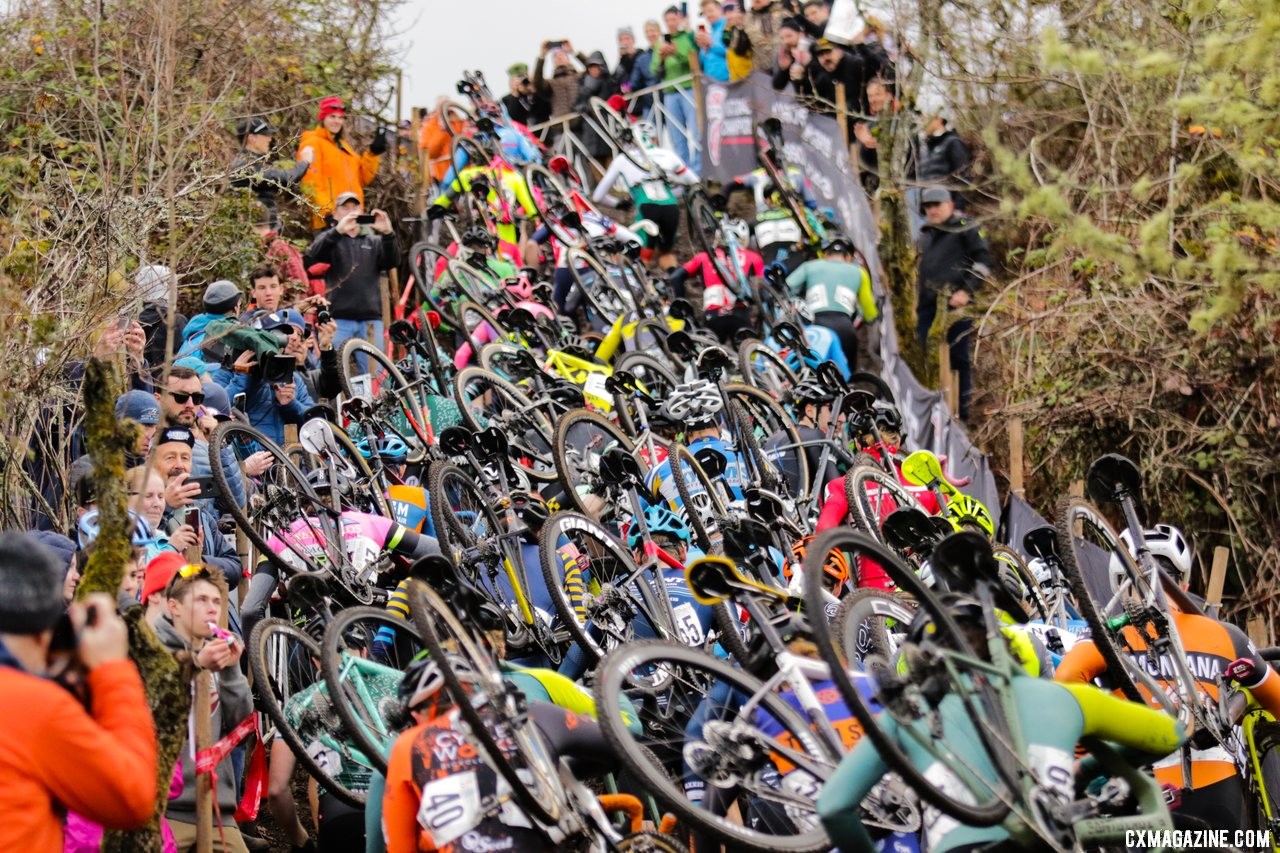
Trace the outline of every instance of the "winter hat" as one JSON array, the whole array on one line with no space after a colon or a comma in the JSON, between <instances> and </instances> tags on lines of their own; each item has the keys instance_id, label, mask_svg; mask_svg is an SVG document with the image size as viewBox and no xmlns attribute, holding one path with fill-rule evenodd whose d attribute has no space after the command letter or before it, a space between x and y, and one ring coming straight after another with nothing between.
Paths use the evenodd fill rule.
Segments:
<instances>
[{"instance_id":1,"label":"winter hat","mask_svg":"<svg viewBox=\"0 0 1280 853\"><path fill-rule=\"evenodd\" d=\"M131 390L117 398L114 411L117 419L130 419L140 424L148 426L158 424L160 417L159 405L154 395L138 390Z\"/></svg>"},{"instance_id":2,"label":"winter hat","mask_svg":"<svg viewBox=\"0 0 1280 853\"><path fill-rule=\"evenodd\" d=\"M331 96L323 99L319 102L317 120L322 122L327 116L334 114L345 115L345 110L343 100L339 97L335 96Z\"/></svg>"},{"instance_id":3,"label":"winter hat","mask_svg":"<svg viewBox=\"0 0 1280 853\"><path fill-rule=\"evenodd\" d=\"M30 531L30 534L35 540L55 554L62 568L64 577L70 566L73 557L78 549L76 543L69 538L54 531L44 530Z\"/></svg>"},{"instance_id":4,"label":"winter hat","mask_svg":"<svg viewBox=\"0 0 1280 853\"><path fill-rule=\"evenodd\" d=\"M139 295L144 302L167 303L173 274L168 266L158 265L148 265L140 268L135 277L135 285Z\"/></svg>"},{"instance_id":5,"label":"winter hat","mask_svg":"<svg viewBox=\"0 0 1280 853\"><path fill-rule=\"evenodd\" d=\"M586 64L587 66L596 65L607 70L607 65L603 53L597 49L589 55Z\"/></svg>"},{"instance_id":6,"label":"winter hat","mask_svg":"<svg viewBox=\"0 0 1280 853\"><path fill-rule=\"evenodd\" d=\"M0 589L4 589L4 595L0 597L0 632L22 635L34 635L52 628L65 609L62 590L66 572L55 553L30 534L12 531L0 533Z\"/></svg>"},{"instance_id":7,"label":"winter hat","mask_svg":"<svg viewBox=\"0 0 1280 853\"><path fill-rule=\"evenodd\" d=\"M175 551L168 550L157 555L146 565L145 570L144 581L139 600L145 604L147 600L152 594L163 591L181 568L185 565L186 561L182 555Z\"/></svg>"},{"instance_id":8,"label":"winter hat","mask_svg":"<svg viewBox=\"0 0 1280 853\"><path fill-rule=\"evenodd\" d=\"M227 280L219 280L212 283L206 288L203 298L203 304L206 312L213 314L223 314L235 309L241 297L240 289L234 283Z\"/></svg>"}]
</instances>

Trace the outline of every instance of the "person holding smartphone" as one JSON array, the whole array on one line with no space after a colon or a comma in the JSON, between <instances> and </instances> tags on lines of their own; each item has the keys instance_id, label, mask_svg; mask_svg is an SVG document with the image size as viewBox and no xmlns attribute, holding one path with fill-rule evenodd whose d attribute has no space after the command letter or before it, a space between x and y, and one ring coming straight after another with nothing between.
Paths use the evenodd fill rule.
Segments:
<instances>
[{"instance_id":1,"label":"person holding smartphone","mask_svg":"<svg viewBox=\"0 0 1280 853\"><path fill-rule=\"evenodd\" d=\"M667 30L651 61L651 71L662 74L662 81L667 84L662 93L662 106L668 118L668 130L672 148L695 173L700 170L700 153L693 142L698 133L696 110L690 75L700 73L698 47L693 36L686 28L687 19L681 8L674 5L665 9L664 18Z\"/></svg>"}]
</instances>

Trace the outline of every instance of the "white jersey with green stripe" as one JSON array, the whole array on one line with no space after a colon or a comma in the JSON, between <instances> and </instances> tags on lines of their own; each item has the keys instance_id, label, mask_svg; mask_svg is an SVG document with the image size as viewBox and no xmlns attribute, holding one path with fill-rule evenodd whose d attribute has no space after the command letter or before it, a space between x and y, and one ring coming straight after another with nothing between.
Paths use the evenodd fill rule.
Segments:
<instances>
[{"instance_id":1,"label":"white jersey with green stripe","mask_svg":"<svg viewBox=\"0 0 1280 853\"><path fill-rule=\"evenodd\" d=\"M646 149L645 154L657 168L647 171L639 167L623 154L616 155L592 194L592 201L596 203L605 202L614 185L621 180L627 187L637 208L641 205L670 205L678 202L672 185L695 185L700 180L697 174L687 166L678 155L666 148Z\"/></svg>"}]
</instances>

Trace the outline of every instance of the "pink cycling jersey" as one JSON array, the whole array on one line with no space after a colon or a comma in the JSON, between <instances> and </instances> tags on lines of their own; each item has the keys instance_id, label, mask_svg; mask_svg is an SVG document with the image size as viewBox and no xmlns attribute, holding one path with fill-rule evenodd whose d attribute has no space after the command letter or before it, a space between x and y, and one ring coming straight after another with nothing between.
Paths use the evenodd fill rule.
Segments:
<instances>
[{"instance_id":1,"label":"pink cycling jersey","mask_svg":"<svg viewBox=\"0 0 1280 853\"><path fill-rule=\"evenodd\" d=\"M702 252L683 265L684 272L690 275L699 274L704 285L704 310L708 312L727 312L734 308L736 300L732 291L722 280L706 252ZM760 254L748 249L737 249L737 265L747 276L763 277L763 262ZM727 262L723 248L716 248L717 257L723 263Z\"/></svg>"},{"instance_id":2,"label":"pink cycling jersey","mask_svg":"<svg viewBox=\"0 0 1280 853\"><path fill-rule=\"evenodd\" d=\"M405 529L389 518L355 511L343 511L341 515L341 532L348 555L356 569L361 569L377 559L383 550L394 547ZM266 539L269 548L291 566L300 571L307 570L298 554L308 558L326 556L326 551L319 520L314 517L297 519L282 535L273 534Z\"/></svg>"}]
</instances>

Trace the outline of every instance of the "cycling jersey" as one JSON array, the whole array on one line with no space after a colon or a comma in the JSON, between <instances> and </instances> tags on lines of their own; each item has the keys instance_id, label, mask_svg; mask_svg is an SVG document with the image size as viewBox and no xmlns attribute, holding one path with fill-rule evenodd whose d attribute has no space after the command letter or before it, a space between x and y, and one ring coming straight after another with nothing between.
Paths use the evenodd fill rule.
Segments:
<instances>
[{"instance_id":1,"label":"cycling jersey","mask_svg":"<svg viewBox=\"0 0 1280 853\"><path fill-rule=\"evenodd\" d=\"M803 232L799 225L789 213L777 208L770 208L758 213L754 227L755 240L765 263L770 265L776 261L786 262L788 258L794 257L795 247L804 241Z\"/></svg>"},{"instance_id":2,"label":"cycling jersey","mask_svg":"<svg viewBox=\"0 0 1280 853\"><path fill-rule=\"evenodd\" d=\"M1019 675L1011 680L1020 726L1029 751L1023 758L1042 786L1058 791L1069 800L1074 798L1073 747L1082 736L1091 735L1152 755L1162 754L1181 743L1185 736L1182 725L1162 712L1127 702L1085 685L1065 686L1034 678ZM882 713L877 723L931 782L954 797L969 794L968 786L919 743L944 742L976 776L981 788L985 780L999 779L961 698L949 693L940 704L941 732L931 731L928 721L913 722L914 737L902 731L897 721ZM870 741L862 741L843 760L825 784L817 801L817 809L834 845L843 851L869 851L875 849L859 815L858 804L889 770ZM932 853L938 853L1006 840L1009 836L1003 826L981 827L966 826L926 804L922 810L922 832ZM988 789L979 792L978 800L989 801L995 795Z\"/></svg>"},{"instance_id":3,"label":"cycling jersey","mask_svg":"<svg viewBox=\"0 0 1280 853\"><path fill-rule=\"evenodd\" d=\"M837 335L832 330L820 325L804 325L803 331L807 347L814 352L812 359L806 358L805 363L815 368L824 361L832 361L840 371L843 377L847 379L851 377L851 369ZM764 343L780 354L784 349L771 335Z\"/></svg>"},{"instance_id":4,"label":"cycling jersey","mask_svg":"<svg viewBox=\"0 0 1280 853\"><path fill-rule=\"evenodd\" d=\"M589 239L594 237L611 236L623 243L642 243L641 238L635 232L593 209L587 207L578 212L583 228L577 229L562 225L558 226L558 230L565 232L571 239L578 240ZM534 233L531 238L533 242L540 244L552 242L555 255L555 269L567 269L567 253L553 233L546 225L542 225Z\"/></svg>"},{"instance_id":5,"label":"cycling jersey","mask_svg":"<svg viewBox=\"0 0 1280 853\"><path fill-rule=\"evenodd\" d=\"M736 303L736 297L733 292L721 278L706 252L701 252L681 267L686 275L699 274L704 285L703 304L704 309L707 313L732 311ZM746 276L763 277L763 261L759 254L747 248L738 248L736 256L736 267ZM716 258L727 267L729 263L724 249L716 247Z\"/></svg>"},{"instance_id":6,"label":"cycling jersey","mask_svg":"<svg viewBox=\"0 0 1280 853\"><path fill-rule=\"evenodd\" d=\"M385 550L416 560L422 557L440 554L438 543L433 537L417 534L389 518L345 509L341 514L340 522L341 533L348 556L358 575L374 567ZM317 517L300 518L291 524L287 531L272 533L267 539L267 546L295 571L309 571L302 558L327 560L326 544L323 540L323 530Z\"/></svg>"},{"instance_id":7,"label":"cycling jersey","mask_svg":"<svg viewBox=\"0 0 1280 853\"><path fill-rule=\"evenodd\" d=\"M809 310L814 314L825 312L839 313L848 316L860 316L867 322L874 322L879 315L869 274L864 267L855 263L820 259L806 262L788 276L786 282L791 293L804 296Z\"/></svg>"},{"instance_id":8,"label":"cycling jersey","mask_svg":"<svg viewBox=\"0 0 1280 853\"><path fill-rule=\"evenodd\" d=\"M811 479L820 479L824 486L840 476L835 464L835 447L831 448L826 467L822 472L817 471L825 446L826 435L823 431L811 426L798 425L795 429L802 443ZM781 431L768 437L762 447L768 458L778 464L787 483L794 495L800 487L797 448L791 447L793 443L791 435L786 431Z\"/></svg>"},{"instance_id":9,"label":"cycling jersey","mask_svg":"<svg viewBox=\"0 0 1280 853\"><path fill-rule=\"evenodd\" d=\"M1250 658L1259 674L1259 682L1247 686L1254 700L1273 715L1280 715L1280 679L1259 656L1253 644L1237 627L1206 616L1173 610L1170 615L1181 639L1198 692L1208 697L1211 705L1217 702L1219 680L1226 664L1238 658ZM1208 786L1237 775L1232 755L1219 745L1203 750L1190 748L1191 776L1189 785L1183 778L1182 750L1166 756L1155 765L1155 777L1161 782L1192 790ZM1084 636L1067 652L1055 673L1055 681L1071 683L1086 683L1105 676L1106 665L1094 641ZM1172 692L1177 685L1167 655L1161 658L1161 670L1157 672L1145 653L1147 645L1141 632L1131 626L1123 629L1124 642L1128 649L1122 649L1162 687Z\"/></svg>"},{"instance_id":10,"label":"cycling jersey","mask_svg":"<svg viewBox=\"0 0 1280 853\"><path fill-rule=\"evenodd\" d=\"M494 176L499 180L497 186L490 186L484 202L496 227L500 253L506 255L517 263L523 262L518 245L519 230L517 224L517 214L529 219L536 216L536 208L523 175L507 166L499 159L489 166L469 166L461 170L455 179L445 185L447 190L432 203L444 207L452 204L455 198L465 192L471 192L472 183L478 176L487 180Z\"/></svg>"},{"instance_id":11,"label":"cycling jersey","mask_svg":"<svg viewBox=\"0 0 1280 853\"><path fill-rule=\"evenodd\" d=\"M726 467L721 480L728 489L733 501L743 500L743 489L747 484L747 468L740 455L720 436L707 436L695 440L687 448L694 457L704 448L711 448L726 459ZM649 494L657 495L674 511L680 512L682 508L677 486L672 477L671 462L668 458L655 468L650 469L645 481ZM701 484L690 475L685 477L691 499L706 492Z\"/></svg>"},{"instance_id":12,"label":"cycling jersey","mask_svg":"<svg viewBox=\"0 0 1280 853\"><path fill-rule=\"evenodd\" d=\"M687 166L676 153L667 149L646 149L644 153L658 168L651 171L643 170L623 154L616 154L592 194L592 201L598 203L604 202L615 183L620 180L627 186L637 209L642 205L676 205L679 201L672 191L671 184L696 185L700 180L697 174Z\"/></svg>"}]
</instances>

